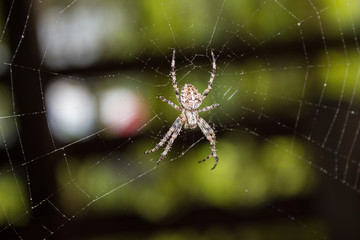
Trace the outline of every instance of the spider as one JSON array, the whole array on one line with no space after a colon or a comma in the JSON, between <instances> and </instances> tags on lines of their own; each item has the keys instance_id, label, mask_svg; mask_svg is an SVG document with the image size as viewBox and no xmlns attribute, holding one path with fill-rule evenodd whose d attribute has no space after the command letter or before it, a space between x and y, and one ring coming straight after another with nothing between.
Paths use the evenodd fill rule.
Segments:
<instances>
[{"instance_id":1,"label":"spider","mask_svg":"<svg viewBox=\"0 0 360 240\"><path fill-rule=\"evenodd\" d=\"M212 61L212 70L207 89L204 90L203 94L200 94L198 90L191 84L185 84L182 89L180 95L176 80L175 67L175 48L173 52L171 64L171 73L172 83L176 97L180 105L180 107L162 96L158 96L162 101L167 103L172 107L181 112L180 116L176 119L168 131L158 144L152 149L145 152L145 155L156 151L168 141L167 146L166 146L157 163L158 164L164 159L181 130L183 125L185 129L193 129L198 126L210 143L211 151L210 155L198 162L200 163L205 161L212 156L215 158L215 163L211 170L213 170L217 165L218 161L218 157L216 153L215 144L216 138L214 130L210 126L203 118L199 117L199 113L211 110L221 105L215 104L199 109L198 109L202 102L211 90L216 70L216 63L213 51L211 51Z\"/></svg>"}]
</instances>

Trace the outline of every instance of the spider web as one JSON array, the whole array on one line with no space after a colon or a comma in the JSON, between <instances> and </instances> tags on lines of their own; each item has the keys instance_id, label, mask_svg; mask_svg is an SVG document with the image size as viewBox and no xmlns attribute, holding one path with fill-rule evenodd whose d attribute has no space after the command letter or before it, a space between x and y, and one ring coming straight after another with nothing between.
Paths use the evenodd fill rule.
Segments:
<instances>
[{"instance_id":1,"label":"spider web","mask_svg":"<svg viewBox=\"0 0 360 240\"><path fill-rule=\"evenodd\" d=\"M0 235L2 239L127 238L168 238L177 236L188 239L208 238L285 239L297 235L303 239L356 239L360 237L357 230L360 214L359 201L360 153L357 147L360 128L360 111L358 82L360 77L359 8L357 1L280 1L276 0L250 1L171 1L62 1L13 1L2 3L0 49L1 53L0 112ZM156 162L162 149L148 155L143 154L160 141L178 115L176 111L155 97L161 95L177 103L169 74L172 48L176 49L176 73L179 87L190 82L202 92L207 86L212 66L210 51L215 51L217 70L212 89L201 107L219 103L220 107L200 115L213 127L217 137L218 167L212 171L213 157L200 164L195 163L210 154L209 143L199 130L182 130L164 161L157 167ZM75 123L62 128L60 120ZM118 104L102 105L107 100ZM61 93L68 93L69 102Z\"/></svg>"}]
</instances>

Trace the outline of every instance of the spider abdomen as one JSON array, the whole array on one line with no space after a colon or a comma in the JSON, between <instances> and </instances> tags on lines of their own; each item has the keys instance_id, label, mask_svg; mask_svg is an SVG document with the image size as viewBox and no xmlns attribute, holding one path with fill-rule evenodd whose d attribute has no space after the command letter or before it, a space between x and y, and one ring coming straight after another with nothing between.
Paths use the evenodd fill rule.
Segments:
<instances>
[{"instance_id":1,"label":"spider abdomen","mask_svg":"<svg viewBox=\"0 0 360 240\"><path fill-rule=\"evenodd\" d=\"M181 103L184 108L189 110L193 110L198 108L201 104L203 99L202 96L194 86L190 84L185 84L182 89L181 94Z\"/></svg>"}]
</instances>

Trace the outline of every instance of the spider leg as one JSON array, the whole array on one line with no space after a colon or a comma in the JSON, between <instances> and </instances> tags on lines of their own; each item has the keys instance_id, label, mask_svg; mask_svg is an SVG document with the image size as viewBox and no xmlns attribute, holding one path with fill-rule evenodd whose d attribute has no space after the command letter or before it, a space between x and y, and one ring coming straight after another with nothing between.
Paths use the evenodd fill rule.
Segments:
<instances>
[{"instance_id":1,"label":"spider leg","mask_svg":"<svg viewBox=\"0 0 360 240\"><path fill-rule=\"evenodd\" d=\"M205 159L198 161L198 163L204 162L205 161L214 155L212 154L214 153L210 153Z\"/></svg>"},{"instance_id":2,"label":"spider leg","mask_svg":"<svg viewBox=\"0 0 360 240\"><path fill-rule=\"evenodd\" d=\"M180 121L175 122L174 125L177 124L174 131L165 148L165 149L161 155L157 163L158 164L163 160L171 148L172 145L179 134L182 128L183 122L183 120L182 122L179 116Z\"/></svg>"},{"instance_id":3,"label":"spider leg","mask_svg":"<svg viewBox=\"0 0 360 240\"><path fill-rule=\"evenodd\" d=\"M167 103L171 106L177 110L181 112L182 110L181 108L174 103L167 99L162 96L158 96L158 98L159 98L163 101Z\"/></svg>"},{"instance_id":4,"label":"spider leg","mask_svg":"<svg viewBox=\"0 0 360 240\"><path fill-rule=\"evenodd\" d=\"M179 89L177 85L175 69L175 49L173 49L173 52L171 64L171 71L172 83L176 97L179 103L180 104L181 104L180 93L179 94Z\"/></svg>"},{"instance_id":5,"label":"spider leg","mask_svg":"<svg viewBox=\"0 0 360 240\"><path fill-rule=\"evenodd\" d=\"M211 169L212 171L217 165L219 160L216 152L215 143L216 138L215 133L208 123L203 119L201 118L199 118L198 123L198 125L201 130L207 139L209 140L211 149L211 154L203 160L199 162L207 161L205 160L209 159L212 156L214 156L215 160L215 164L214 165Z\"/></svg>"},{"instance_id":6,"label":"spider leg","mask_svg":"<svg viewBox=\"0 0 360 240\"><path fill-rule=\"evenodd\" d=\"M148 150L144 153L147 154L157 151L168 139L172 134L174 131L174 130L178 128L177 126L180 125L182 125L182 122L180 117L178 117L174 122L173 124L165 135L161 140L153 149L149 150Z\"/></svg>"},{"instance_id":7,"label":"spider leg","mask_svg":"<svg viewBox=\"0 0 360 240\"><path fill-rule=\"evenodd\" d=\"M216 69L216 62L215 57L213 51L211 51L212 61L212 70L208 85L208 88L204 90L202 97L203 95L203 100L206 97L212 88L213 81L215 77Z\"/></svg>"},{"instance_id":8,"label":"spider leg","mask_svg":"<svg viewBox=\"0 0 360 240\"><path fill-rule=\"evenodd\" d=\"M208 111L215 108L220 106L220 104L214 104L209 106L208 106L198 110L198 112L203 112Z\"/></svg>"}]
</instances>

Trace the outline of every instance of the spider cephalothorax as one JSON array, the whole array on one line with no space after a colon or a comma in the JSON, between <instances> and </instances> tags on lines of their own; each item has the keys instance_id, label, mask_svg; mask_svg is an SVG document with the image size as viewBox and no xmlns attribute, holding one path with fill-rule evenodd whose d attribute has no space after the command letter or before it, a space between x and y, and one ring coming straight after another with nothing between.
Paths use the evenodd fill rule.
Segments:
<instances>
[{"instance_id":1,"label":"spider cephalothorax","mask_svg":"<svg viewBox=\"0 0 360 240\"><path fill-rule=\"evenodd\" d=\"M199 113L210 110L219 106L219 104L215 104L199 109L198 108L211 89L214 78L215 77L216 65L214 53L211 50L212 62L212 70L207 90L206 88L202 95L192 84L185 84L182 89L180 95L176 80L175 67L175 50L174 48L171 65L172 71L171 69L172 84L178 101L181 107L161 96L159 98L177 110L181 112L180 116L175 121L168 131L158 144L152 149L145 152L147 154L157 150L168 141L168 143L164 151L157 162L160 163L164 159L176 138L179 134L184 124L184 128L195 128L198 126L206 137L210 142L211 152L209 156L199 162L205 161L213 155L215 159L215 163L212 169L214 169L218 162L218 157L216 153L215 144L216 138L213 130L206 121L199 116Z\"/></svg>"}]
</instances>

